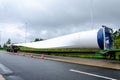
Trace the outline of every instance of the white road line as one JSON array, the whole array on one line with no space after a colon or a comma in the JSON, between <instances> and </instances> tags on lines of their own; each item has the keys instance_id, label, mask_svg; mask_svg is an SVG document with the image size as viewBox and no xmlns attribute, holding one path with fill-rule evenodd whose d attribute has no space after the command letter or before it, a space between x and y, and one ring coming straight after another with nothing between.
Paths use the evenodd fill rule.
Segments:
<instances>
[{"instance_id":1,"label":"white road line","mask_svg":"<svg viewBox=\"0 0 120 80\"><path fill-rule=\"evenodd\" d=\"M9 74L14 72L12 71L8 68L2 64L0 64L0 68L4 74Z\"/></svg>"},{"instance_id":2,"label":"white road line","mask_svg":"<svg viewBox=\"0 0 120 80\"><path fill-rule=\"evenodd\" d=\"M99 77L102 78L110 80L118 80L113 78L102 76L90 73L85 72L72 69L69 70L69 71L78 73L85 74L91 76Z\"/></svg>"}]
</instances>

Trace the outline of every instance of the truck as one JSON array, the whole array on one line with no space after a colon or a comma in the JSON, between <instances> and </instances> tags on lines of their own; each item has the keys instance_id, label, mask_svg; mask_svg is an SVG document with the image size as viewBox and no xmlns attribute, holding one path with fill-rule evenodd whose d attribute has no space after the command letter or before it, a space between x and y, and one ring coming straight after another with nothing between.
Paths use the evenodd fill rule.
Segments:
<instances>
[{"instance_id":1,"label":"truck","mask_svg":"<svg viewBox=\"0 0 120 80\"><path fill-rule=\"evenodd\" d=\"M21 49L17 46L12 44L7 44L6 49L8 52L19 52L17 51Z\"/></svg>"}]
</instances>

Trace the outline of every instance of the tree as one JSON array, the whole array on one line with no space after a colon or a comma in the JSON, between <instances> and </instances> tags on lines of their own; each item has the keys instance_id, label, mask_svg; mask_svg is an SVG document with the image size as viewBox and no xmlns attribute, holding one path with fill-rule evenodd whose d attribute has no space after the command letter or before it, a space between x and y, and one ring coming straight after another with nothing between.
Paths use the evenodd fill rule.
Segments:
<instances>
[{"instance_id":1,"label":"tree","mask_svg":"<svg viewBox=\"0 0 120 80\"><path fill-rule=\"evenodd\" d=\"M120 39L116 39L114 42L115 49L116 48L120 48L120 44L119 46L120 42Z\"/></svg>"},{"instance_id":2,"label":"tree","mask_svg":"<svg viewBox=\"0 0 120 80\"><path fill-rule=\"evenodd\" d=\"M117 30L113 33L115 41L116 39L120 39L120 29Z\"/></svg>"},{"instance_id":3,"label":"tree","mask_svg":"<svg viewBox=\"0 0 120 80\"><path fill-rule=\"evenodd\" d=\"M6 43L7 44L11 44L11 40L10 37Z\"/></svg>"},{"instance_id":4,"label":"tree","mask_svg":"<svg viewBox=\"0 0 120 80\"><path fill-rule=\"evenodd\" d=\"M7 47L6 42L3 46L4 49L8 48Z\"/></svg>"},{"instance_id":5,"label":"tree","mask_svg":"<svg viewBox=\"0 0 120 80\"><path fill-rule=\"evenodd\" d=\"M0 44L0 50L2 48Z\"/></svg>"},{"instance_id":6,"label":"tree","mask_svg":"<svg viewBox=\"0 0 120 80\"><path fill-rule=\"evenodd\" d=\"M34 42L40 41L39 40L39 38L35 38Z\"/></svg>"},{"instance_id":7,"label":"tree","mask_svg":"<svg viewBox=\"0 0 120 80\"><path fill-rule=\"evenodd\" d=\"M120 29L116 30L118 31L115 31L113 35L114 35L114 44L115 48L120 48Z\"/></svg>"},{"instance_id":8,"label":"tree","mask_svg":"<svg viewBox=\"0 0 120 80\"><path fill-rule=\"evenodd\" d=\"M4 42L3 48L6 49L7 47L7 45L11 44L11 39L9 38L5 44Z\"/></svg>"},{"instance_id":9,"label":"tree","mask_svg":"<svg viewBox=\"0 0 120 80\"><path fill-rule=\"evenodd\" d=\"M41 41L45 40L41 38L39 39L40 38L35 38L34 42Z\"/></svg>"},{"instance_id":10,"label":"tree","mask_svg":"<svg viewBox=\"0 0 120 80\"><path fill-rule=\"evenodd\" d=\"M45 39L40 38L39 41L43 41Z\"/></svg>"}]
</instances>

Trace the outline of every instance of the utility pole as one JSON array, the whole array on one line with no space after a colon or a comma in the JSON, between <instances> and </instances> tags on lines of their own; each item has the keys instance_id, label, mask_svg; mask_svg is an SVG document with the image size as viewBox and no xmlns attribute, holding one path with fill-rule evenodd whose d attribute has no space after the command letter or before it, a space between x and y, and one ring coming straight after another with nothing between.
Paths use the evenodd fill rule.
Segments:
<instances>
[{"instance_id":1,"label":"utility pole","mask_svg":"<svg viewBox=\"0 0 120 80\"><path fill-rule=\"evenodd\" d=\"M2 45L1 39L1 35L2 37L1 32L0 30L0 49L1 47L1 43Z\"/></svg>"},{"instance_id":2,"label":"utility pole","mask_svg":"<svg viewBox=\"0 0 120 80\"><path fill-rule=\"evenodd\" d=\"M27 23L25 23L25 44L27 40Z\"/></svg>"},{"instance_id":3,"label":"utility pole","mask_svg":"<svg viewBox=\"0 0 120 80\"><path fill-rule=\"evenodd\" d=\"M90 13L91 23L91 27L93 30L94 26L94 22L93 9L93 2L95 1L91 0L90 1L90 6L91 4L90 9Z\"/></svg>"}]
</instances>

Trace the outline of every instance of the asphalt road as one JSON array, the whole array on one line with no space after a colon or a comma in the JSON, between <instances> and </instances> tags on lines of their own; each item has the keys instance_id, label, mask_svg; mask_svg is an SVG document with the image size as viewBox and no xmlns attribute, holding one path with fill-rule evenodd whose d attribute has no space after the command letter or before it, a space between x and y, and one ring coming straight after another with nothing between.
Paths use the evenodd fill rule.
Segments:
<instances>
[{"instance_id":1,"label":"asphalt road","mask_svg":"<svg viewBox=\"0 0 120 80\"><path fill-rule=\"evenodd\" d=\"M7 52L0 52L0 72L4 77L7 80L120 80L120 70L115 70L102 68L98 67L88 66L83 65L75 64L68 63L55 61L49 60L44 60L38 59L27 57L15 55L8 54Z\"/></svg>"}]
</instances>

